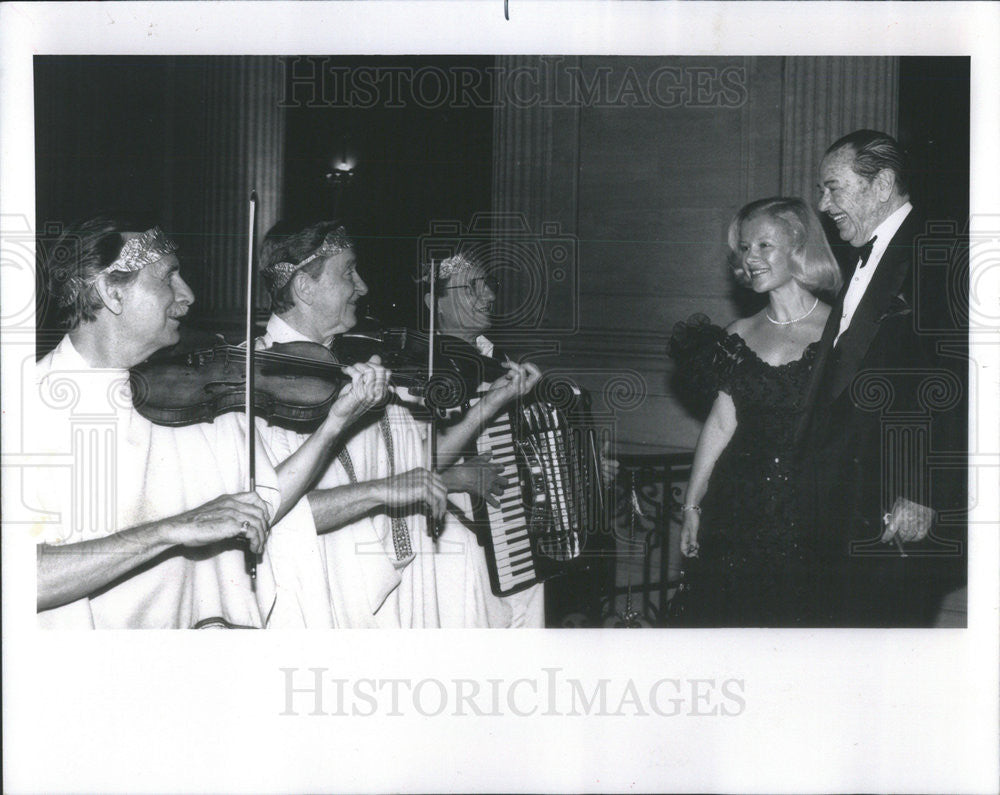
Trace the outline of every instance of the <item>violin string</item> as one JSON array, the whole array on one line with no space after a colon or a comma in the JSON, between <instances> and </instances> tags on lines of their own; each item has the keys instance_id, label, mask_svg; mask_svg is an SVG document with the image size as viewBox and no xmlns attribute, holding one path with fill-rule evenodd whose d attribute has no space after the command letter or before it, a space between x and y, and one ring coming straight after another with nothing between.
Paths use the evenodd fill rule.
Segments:
<instances>
[{"instance_id":1,"label":"violin string","mask_svg":"<svg viewBox=\"0 0 1000 795\"><path fill-rule=\"evenodd\" d=\"M256 352L254 357L256 361L266 362L275 364L290 363L301 365L305 369L318 374L324 374L332 368L343 372L348 366L332 362L326 363L303 357L290 354L270 353L265 350ZM240 346L227 346L226 352L235 363L242 363L245 359L245 350Z\"/></svg>"},{"instance_id":2,"label":"violin string","mask_svg":"<svg viewBox=\"0 0 1000 795\"><path fill-rule=\"evenodd\" d=\"M270 353L266 351L256 351L254 359L257 361L274 364L292 363L302 367L302 374L314 374L318 376L324 376L329 374L330 370L336 370L343 374L349 365L332 362L322 362L296 355L281 353ZM245 361L245 350L242 346L225 346L225 351L236 364ZM418 383L419 379L404 375L398 372L394 372L391 381L404 386Z\"/></svg>"}]
</instances>

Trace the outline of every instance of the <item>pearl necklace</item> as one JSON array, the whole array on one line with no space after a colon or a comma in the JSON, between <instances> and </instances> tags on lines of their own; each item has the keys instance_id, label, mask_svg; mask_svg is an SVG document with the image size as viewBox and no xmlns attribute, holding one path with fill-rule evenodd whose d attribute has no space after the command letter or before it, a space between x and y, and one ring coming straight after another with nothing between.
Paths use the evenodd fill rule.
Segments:
<instances>
[{"instance_id":1,"label":"pearl necklace","mask_svg":"<svg viewBox=\"0 0 1000 795\"><path fill-rule=\"evenodd\" d=\"M768 321L776 325L783 326L793 324L802 320L809 316L816 308L819 302L818 296L816 297L814 303L810 309L800 316L789 320L781 321L774 319L765 308L765 315Z\"/></svg>"}]
</instances>

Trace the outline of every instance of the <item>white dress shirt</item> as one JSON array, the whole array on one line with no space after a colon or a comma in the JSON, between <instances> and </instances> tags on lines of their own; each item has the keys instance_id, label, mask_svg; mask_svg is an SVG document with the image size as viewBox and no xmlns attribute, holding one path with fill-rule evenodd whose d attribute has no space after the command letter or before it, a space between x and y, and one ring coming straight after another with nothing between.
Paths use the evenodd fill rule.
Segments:
<instances>
[{"instance_id":1,"label":"white dress shirt","mask_svg":"<svg viewBox=\"0 0 1000 795\"><path fill-rule=\"evenodd\" d=\"M481 335L476 338L475 345L480 354L492 358L495 347L493 343L489 339L482 335Z\"/></svg>"},{"instance_id":2,"label":"white dress shirt","mask_svg":"<svg viewBox=\"0 0 1000 795\"><path fill-rule=\"evenodd\" d=\"M860 260L859 256L844 298L839 330L834 342L834 346L849 326L856 310L861 301L890 242L912 209L912 205L908 200L880 224L873 232L876 239L865 267L859 269Z\"/></svg>"}]
</instances>

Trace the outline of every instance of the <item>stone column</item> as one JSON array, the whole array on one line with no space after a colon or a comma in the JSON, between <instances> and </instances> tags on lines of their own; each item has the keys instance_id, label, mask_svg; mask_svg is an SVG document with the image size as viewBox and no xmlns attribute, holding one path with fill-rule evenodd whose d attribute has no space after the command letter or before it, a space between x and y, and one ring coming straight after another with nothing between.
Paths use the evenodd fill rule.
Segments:
<instances>
[{"instance_id":1,"label":"stone column","mask_svg":"<svg viewBox=\"0 0 1000 795\"><path fill-rule=\"evenodd\" d=\"M781 191L783 195L799 196L812 206L816 205L819 163L826 148L840 137L857 129L876 129L895 136L897 131L899 69L898 58L786 57L783 68L783 120L781 166Z\"/></svg>"},{"instance_id":2,"label":"stone column","mask_svg":"<svg viewBox=\"0 0 1000 795\"><path fill-rule=\"evenodd\" d=\"M577 103L552 101L555 95L568 96L566 64L576 64L580 59L537 56L498 56L496 62L494 128L493 210L489 223L493 226L494 249L504 285L499 302L500 316L494 330L565 328L571 308L561 299L560 282L573 275L561 263L560 257L571 256L573 261L564 263L575 269L575 246L564 246L562 241L575 235L577 200L580 107ZM561 81L561 91L556 91L555 81Z\"/></svg>"},{"instance_id":3,"label":"stone column","mask_svg":"<svg viewBox=\"0 0 1000 795\"><path fill-rule=\"evenodd\" d=\"M278 58L242 56L207 59L175 77L177 111L174 120L179 152L187 153L190 162L177 162L174 189L178 196L178 226L188 234L183 242L185 270L189 274L197 297L195 313L228 326L243 315L246 284L247 235L250 188L257 191L256 244L280 216L285 152L285 110L279 106L282 86L281 64ZM255 305L262 315L268 303L260 291Z\"/></svg>"}]
</instances>

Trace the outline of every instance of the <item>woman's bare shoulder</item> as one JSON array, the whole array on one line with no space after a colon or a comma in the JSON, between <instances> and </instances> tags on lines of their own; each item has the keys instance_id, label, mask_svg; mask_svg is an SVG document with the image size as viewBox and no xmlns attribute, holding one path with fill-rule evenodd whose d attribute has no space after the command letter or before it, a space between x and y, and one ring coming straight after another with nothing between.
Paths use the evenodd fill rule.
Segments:
<instances>
[{"instance_id":1,"label":"woman's bare shoulder","mask_svg":"<svg viewBox=\"0 0 1000 795\"><path fill-rule=\"evenodd\" d=\"M758 324L760 312L753 316L739 318L735 320L726 328L726 332L732 334L737 334L744 337L749 332Z\"/></svg>"},{"instance_id":2,"label":"woman's bare shoulder","mask_svg":"<svg viewBox=\"0 0 1000 795\"><path fill-rule=\"evenodd\" d=\"M724 330L728 333L734 333L738 334L746 329L746 318L738 318L728 325Z\"/></svg>"}]
</instances>

